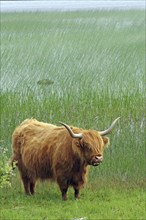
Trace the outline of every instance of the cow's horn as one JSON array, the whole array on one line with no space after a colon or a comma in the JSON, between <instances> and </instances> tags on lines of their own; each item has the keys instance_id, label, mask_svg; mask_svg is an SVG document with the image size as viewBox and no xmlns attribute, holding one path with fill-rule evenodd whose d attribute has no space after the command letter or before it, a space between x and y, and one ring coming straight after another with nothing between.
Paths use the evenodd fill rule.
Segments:
<instances>
[{"instance_id":1,"label":"cow's horn","mask_svg":"<svg viewBox=\"0 0 146 220\"><path fill-rule=\"evenodd\" d=\"M62 122L58 122L61 124L67 129L72 138L81 138L79 139L83 138L83 135L81 133L77 134L74 134L71 128L66 124Z\"/></svg>"},{"instance_id":2,"label":"cow's horn","mask_svg":"<svg viewBox=\"0 0 146 220\"><path fill-rule=\"evenodd\" d=\"M120 118L121 117L119 117L115 119L109 128L104 131L100 131L99 134L102 136L106 135L111 132L116 123Z\"/></svg>"}]
</instances>

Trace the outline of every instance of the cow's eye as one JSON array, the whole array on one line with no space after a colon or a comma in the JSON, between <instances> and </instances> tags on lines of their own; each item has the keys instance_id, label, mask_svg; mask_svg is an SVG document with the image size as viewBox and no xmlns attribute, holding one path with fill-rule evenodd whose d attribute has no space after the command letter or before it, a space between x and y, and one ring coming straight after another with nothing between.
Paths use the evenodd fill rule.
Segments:
<instances>
[{"instance_id":1,"label":"cow's eye","mask_svg":"<svg viewBox=\"0 0 146 220\"><path fill-rule=\"evenodd\" d=\"M88 148L88 145L85 141L83 145L85 148Z\"/></svg>"},{"instance_id":2,"label":"cow's eye","mask_svg":"<svg viewBox=\"0 0 146 220\"><path fill-rule=\"evenodd\" d=\"M88 147L87 150L89 152L91 152L91 148Z\"/></svg>"},{"instance_id":3,"label":"cow's eye","mask_svg":"<svg viewBox=\"0 0 146 220\"><path fill-rule=\"evenodd\" d=\"M86 151L90 152L91 150L91 148L88 143L84 143L84 147Z\"/></svg>"}]
</instances>

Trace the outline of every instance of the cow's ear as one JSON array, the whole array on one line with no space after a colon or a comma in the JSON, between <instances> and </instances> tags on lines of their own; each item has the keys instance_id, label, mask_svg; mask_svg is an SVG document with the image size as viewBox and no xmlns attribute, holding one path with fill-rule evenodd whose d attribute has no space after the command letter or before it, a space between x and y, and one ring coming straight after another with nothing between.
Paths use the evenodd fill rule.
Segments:
<instances>
[{"instance_id":1,"label":"cow's ear","mask_svg":"<svg viewBox=\"0 0 146 220\"><path fill-rule=\"evenodd\" d=\"M83 147L83 141L84 140L80 139L74 143L77 145L75 146L79 147Z\"/></svg>"},{"instance_id":2,"label":"cow's ear","mask_svg":"<svg viewBox=\"0 0 146 220\"><path fill-rule=\"evenodd\" d=\"M102 136L103 142L104 142L104 146L108 147L110 143L110 141L108 137L104 136Z\"/></svg>"}]
</instances>

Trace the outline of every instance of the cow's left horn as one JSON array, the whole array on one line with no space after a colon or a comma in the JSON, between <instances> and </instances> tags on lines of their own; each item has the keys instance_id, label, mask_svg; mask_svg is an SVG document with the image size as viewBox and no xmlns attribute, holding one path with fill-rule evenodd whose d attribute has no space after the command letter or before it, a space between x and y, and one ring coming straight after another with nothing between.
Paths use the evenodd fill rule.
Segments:
<instances>
[{"instance_id":1,"label":"cow's left horn","mask_svg":"<svg viewBox=\"0 0 146 220\"><path fill-rule=\"evenodd\" d=\"M72 138L81 138L79 139L83 138L83 135L81 133L77 134L74 134L71 128L66 124L62 122L58 122L61 124L67 129Z\"/></svg>"},{"instance_id":2,"label":"cow's left horn","mask_svg":"<svg viewBox=\"0 0 146 220\"><path fill-rule=\"evenodd\" d=\"M115 119L109 128L104 131L100 131L99 134L102 136L109 134L112 130L116 123L120 118L121 117L119 117Z\"/></svg>"}]
</instances>

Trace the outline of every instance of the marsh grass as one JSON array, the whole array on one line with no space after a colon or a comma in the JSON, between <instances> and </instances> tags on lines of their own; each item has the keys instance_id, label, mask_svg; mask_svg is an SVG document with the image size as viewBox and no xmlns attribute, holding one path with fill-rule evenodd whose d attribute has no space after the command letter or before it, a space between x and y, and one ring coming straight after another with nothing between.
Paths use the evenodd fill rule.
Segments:
<instances>
[{"instance_id":1,"label":"marsh grass","mask_svg":"<svg viewBox=\"0 0 146 220\"><path fill-rule=\"evenodd\" d=\"M22 219L31 219L36 220L40 219L53 220L70 220L75 219L84 218L88 220L99 219L135 219L140 220L145 219L145 198L144 185L140 187L137 185L132 183L130 186L128 183L126 187L121 187L121 183L114 185L112 181L110 184L103 180L90 183L86 188L82 190L81 196L81 200L74 200L73 195L73 191L70 187L68 194L68 202L62 202L60 193L57 186L52 183L38 183L36 192L35 196L31 197L26 196L23 194L23 190L21 184L18 185L19 177L17 177L13 182L13 190L3 190L3 192L0 191L1 201L0 199L1 210L0 215L1 219L5 220Z\"/></svg>"},{"instance_id":2,"label":"marsh grass","mask_svg":"<svg viewBox=\"0 0 146 220\"><path fill-rule=\"evenodd\" d=\"M97 11L92 12L36 13L2 13L1 18L1 94L1 139L10 152L11 136L14 128L24 119L33 117L39 120L46 121L57 124L59 120L80 127L101 130L107 127L115 117L121 116L120 121L111 135L111 147L105 151L105 162L101 169L97 172L103 175L114 176L121 175L125 178L144 177L144 139L145 111L144 100L145 96L144 83L145 54L144 47L144 11ZM43 82L47 79L52 83L38 84L38 82Z\"/></svg>"},{"instance_id":3,"label":"marsh grass","mask_svg":"<svg viewBox=\"0 0 146 220\"><path fill-rule=\"evenodd\" d=\"M76 217L87 217L87 219L144 219L145 214L144 203L145 153L145 136L144 132L145 126L145 91L144 86L145 76L145 54L144 11L94 11L94 12L22 13L1 13L1 20L1 106L0 110L1 116L1 146L8 148L10 157L11 151L11 136L14 129L22 120L33 117L39 120L56 124L60 121L83 128L101 130L107 128L116 117L122 116L116 127L110 135L111 146L104 152L104 163L97 168L90 168L89 184L83 192L83 199L78 202L73 200L72 194L69 203L60 203L60 195L57 187L51 184L50 196L48 200L48 193L38 186L38 194L33 198L27 198L23 196L20 180L13 184L13 190L3 190L1 200L2 206L1 219L25 219L72 219ZM47 79L54 83L37 83L38 81L42 82ZM127 190L123 187L129 186Z\"/></svg>"}]
</instances>

